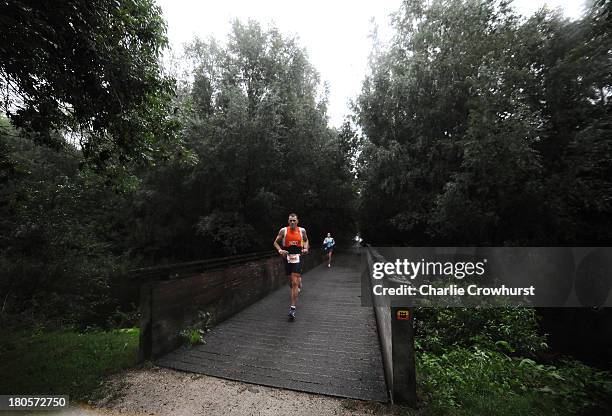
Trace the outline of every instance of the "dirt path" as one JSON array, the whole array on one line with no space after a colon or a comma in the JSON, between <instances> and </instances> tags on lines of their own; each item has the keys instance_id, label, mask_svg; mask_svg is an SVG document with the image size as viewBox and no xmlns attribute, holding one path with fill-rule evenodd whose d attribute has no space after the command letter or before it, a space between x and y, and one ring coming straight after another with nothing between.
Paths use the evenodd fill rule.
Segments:
<instances>
[{"instance_id":1,"label":"dirt path","mask_svg":"<svg viewBox=\"0 0 612 416\"><path fill-rule=\"evenodd\" d=\"M313 416L321 415L356 416L374 415L385 416L417 416L412 410L386 404L346 399L268 387L233 381L157 367L130 370L116 375L103 384L103 398L92 404L72 404L70 408L57 412L48 411L27 413L31 415L78 416L141 416L146 415L169 416L191 416L195 415L216 416ZM17 416L25 415L22 411L13 414ZM12 412L7 412L6 416L12 415Z\"/></svg>"},{"instance_id":2,"label":"dirt path","mask_svg":"<svg viewBox=\"0 0 612 416\"><path fill-rule=\"evenodd\" d=\"M113 377L106 384L107 396L95 404L97 408L81 408L82 410L101 415L176 415L237 416L256 415L266 416L281 415L303 416L322 415L411 415L408 411L395 406L337 398L255 385L196 374L187 373L156 367L148 369L131 370Z\"/></svg>"}]
</instances>

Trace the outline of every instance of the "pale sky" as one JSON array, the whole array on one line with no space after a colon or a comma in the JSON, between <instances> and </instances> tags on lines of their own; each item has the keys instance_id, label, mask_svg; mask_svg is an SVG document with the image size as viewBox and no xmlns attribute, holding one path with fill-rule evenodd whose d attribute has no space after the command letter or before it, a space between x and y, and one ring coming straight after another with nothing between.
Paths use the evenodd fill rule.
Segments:
<instances>
[{"instance_id":1,"label":"pale sky","mask_svg":"<svg viewBox=\"0 0 612 416\"><path fill-rule=\"evenodd\" d=\"M246 22L248 18L259 21L264 29L272 22L284 34L297 36L301 46L307 50L310 61L319 73L323 82L327 82L330 90L328 111L330 126L339 127L345 115L350 113L348 103L358 95L367 69L367 63L372 44L369 36L373 27L372 20L377 24L379 38L384 41L390 37L389 14L398 10L401 0L313 0L300 2L287 0L224 0L220 1L176 0L156 0L163 11L168 27L168 35L172 49L177 53L182 52L182 45L197 36L205 40L211 35L221 42L225 41L230 29L230 22L234 17ZM550 8L560 7L568 18L577 18L581 15L583 0L514 0L515 7L521 14L528 15L546 4Z\"/></svg>"}]
</instances>

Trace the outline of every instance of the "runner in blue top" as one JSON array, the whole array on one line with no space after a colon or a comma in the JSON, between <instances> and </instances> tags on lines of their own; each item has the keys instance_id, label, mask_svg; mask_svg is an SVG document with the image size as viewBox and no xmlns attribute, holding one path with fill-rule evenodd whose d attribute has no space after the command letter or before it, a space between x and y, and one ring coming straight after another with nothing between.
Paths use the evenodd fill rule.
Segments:
<instances>
[{"instance_id":1,"label":"runner in blue top","mask_svg":"<svg viewBox=\"0 0 612 416\"><path fill-rule=\"evenodd\" d=\"M335 245L335 240L331 237L331 233L328 233L326 238L325 238L323 242L324 250L328 258L328 267L331 267L331 260L333 252L333 248Z\"/></svg>"}]
</instances>

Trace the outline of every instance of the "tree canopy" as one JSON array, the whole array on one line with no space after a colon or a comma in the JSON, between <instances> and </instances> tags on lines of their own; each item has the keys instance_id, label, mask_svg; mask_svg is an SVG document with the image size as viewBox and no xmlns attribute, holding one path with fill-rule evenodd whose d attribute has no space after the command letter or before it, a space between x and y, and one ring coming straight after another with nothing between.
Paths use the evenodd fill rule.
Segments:
<instances>
[{"instance_id":1,"label":"tree canopy","mask_svg":"<svg viewBox=\"0 0 612 416\"><path fill-rule=\"evenodd\" d=\"M506 1L436 1L431 2L405 1L394 20L395 34L390 47L376 56L357 103L358 121L370 144L364 148L360 173L362 180L361 226L371 240L385 242L431 242L489 244L532 242L609 241L612 236L610 224L610 101L611 95L609 31L602 30L604 2L592 8L580 21L568 21L555 12L543 10L525 20L517 15Z\"/></svg>"},{"instance_id":2,"label":"tree canopy","mask_svg":"<svg viewBox=\"0 0 612 416\"><path fill-rule=\"evenodd\" d=\"M111 278L124 269L272 249L272 241L290 212L297 212L316 249L326 232L332 232L340 243L350 241L355 232L356 190L353 173L357 136L348 124L339 131L327 127L326 92L304 49L294 39L273 28L263 29L257 22L235 22L227 42L194 40L181 59L189 69L180 78L173 98L163 91L175 85L159 75L155 53L142 56L128 54L134 39L127 41L124 52L107 50L95 74L89 74L93 63L73 56L74 74L63 77L56 66L70 63L53 47L48 52L47 82L28 77L37 67L31 62L25 90L14 89L7 102L13 126L0 119L0 170L3 187L0 196L0 263L6 272L0 275L0 287L12 311L33 311L52 317L64 310L58 303L69 305L70 319L88 322L109 315L115 304L109 293ZM127 24L140 28L164 29L157 10L148 3L138 3L146 9L126 10L108 22L126 37L135 36ZM106 64L123 58L126 53L125 71L134 78L132 85L117 72L117 84L106 84ZM60 10L59 17L47 9L40 12L44 22L66 15L88 16L99 9ZM68 145L67 132L83 123L83 147ZM163 138L182 140L183 147L163 149ZM51 113L39 113L40 103L51 102ZM75 103L74 112L64 111L68 97ZM120 88L119 101L103 98ZM86 37L96 30L84 27L77 36ZM111 35L100 35L100 46L115 38ZM134 71L146 68L151 69L151 79ZM48 44L38 45L36 35L27 42L44 49ZM84 163L83 154L103 169ZM178 157L164 157L174 148ZM87 84L82 90L75 87L80 82ZM125 112L130 99L132 110ZM35 125L34 119L47 123Z\"/></svg>"},{"instance_id":3,"label":"tree canopy","mask_svg":"<svg viewBox=\"0 0 612 416\"><path fill-rule=\"evenodd\" d=\"M186 49L186 58L193 64L185 76L178 96L185 141L199 161L191 167L168 166L150 174L146 180L153 187L172 188L172 194L150 194L151 200L140 207L138 225L151 230L146 224L167 224L158 217L164 215L174 236L169 240L164 232L158 236L168 244L159 247L162 251L171 250L170 244L186 245L177 252L211 252L227 254L268 248L279 227L286 223L288 213L296 211L312 237L318 238L328 231L342 233L348 238L354 234L355 189L346 152L347 138L327 127L325 91L305 52L292 37L283 36L276 28L263 29L257 22L242 23L235 21L227 42L194 40ZM156 237L143 232L138 245L143 247ZM159 210L160 204L168 208L163 215Z\"/></svg>"},{"instance_id":4,"label":"tree canopy","mask_svg":"<svg viewBox=\"0 0 612 416\"><path fill-rule=\"evenodd\" d=\"M110 0L46 2L23 0L11 0L0 3L0 78L1 102L12 123L37 141L57 148L65 145L67 139L77 145L88 159L104 164L114 157L123 163L129 160L144 161L153 157L156 152L167 153L175 138L175 126L166 108L173 93L173 81L162 75L158 60L162 50L167 44L165 23L158 8L152 0L134 0L118 1Z\"/></svg>"}]
</instances>

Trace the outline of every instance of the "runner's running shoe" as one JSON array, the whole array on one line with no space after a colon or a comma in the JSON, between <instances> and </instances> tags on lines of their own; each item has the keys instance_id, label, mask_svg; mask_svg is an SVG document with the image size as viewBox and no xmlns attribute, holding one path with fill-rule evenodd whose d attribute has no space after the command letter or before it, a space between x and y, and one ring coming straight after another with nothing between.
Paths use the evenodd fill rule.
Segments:
<instances>
[{"instance_id":1,"label":"runner's running shoe","mask_svg":"<svg viewBox=\"0 0 612 416\"><path fill-rule=\"evenodd\" d=\"M291 320L295 320L296 309L295 307L291 307L289 312L288 315Z\"/></svg>"}]
</instances>

